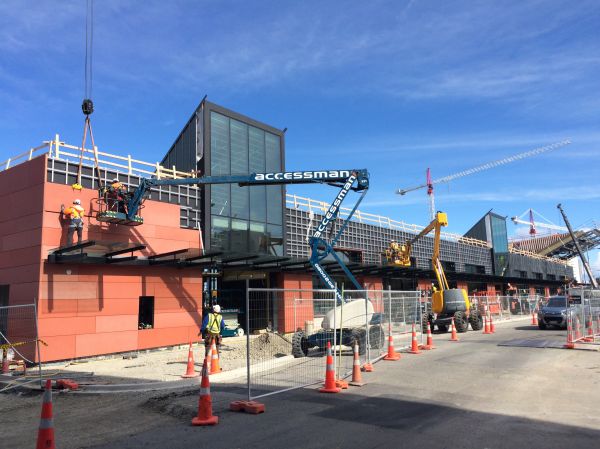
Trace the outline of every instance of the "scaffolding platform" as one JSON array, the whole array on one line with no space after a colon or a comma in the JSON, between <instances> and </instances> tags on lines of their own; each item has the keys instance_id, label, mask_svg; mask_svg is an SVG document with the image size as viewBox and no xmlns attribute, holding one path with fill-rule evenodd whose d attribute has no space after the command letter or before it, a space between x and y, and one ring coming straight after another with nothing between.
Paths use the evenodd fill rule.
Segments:
<instances>
[{"instance_id":1,"label":"scaffolding platform","mask_svg":"<svg viewBox=\"0 0 600 449\"><path fill-rule=\"evenodd\" d=\"M139 216L135 216L131 219L127 218L126 214L121 212L111 211L105 211L101 212L97 212L96 219L101 222L113 224L119 224L127 226L138 226L143 224L143 218Z\"/></svg>"}]
</instances>

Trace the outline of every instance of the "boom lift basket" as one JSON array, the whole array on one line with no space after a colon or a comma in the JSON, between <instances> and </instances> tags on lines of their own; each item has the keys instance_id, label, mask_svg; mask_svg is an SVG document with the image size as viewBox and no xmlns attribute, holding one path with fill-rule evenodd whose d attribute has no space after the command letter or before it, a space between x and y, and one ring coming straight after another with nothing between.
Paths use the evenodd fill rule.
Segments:
<instances>
[{"instance_id":1,"label":"boom lift basket","mask_svg":"<svg viewBox=\"0 0 600 449\"><path fill-rule=\"evenodd\" d=\"M114 224L119 224L127 226L139 226L144 222L140 212L143 208L143 204L138 206L138 214L131 219L127 218L125 208L128 201L127 199L121 200L111 195L109 191L103 188L99 190L99 196L96 202L98 204L96 218L99 222Z\"/></svg>"}]
</instances>

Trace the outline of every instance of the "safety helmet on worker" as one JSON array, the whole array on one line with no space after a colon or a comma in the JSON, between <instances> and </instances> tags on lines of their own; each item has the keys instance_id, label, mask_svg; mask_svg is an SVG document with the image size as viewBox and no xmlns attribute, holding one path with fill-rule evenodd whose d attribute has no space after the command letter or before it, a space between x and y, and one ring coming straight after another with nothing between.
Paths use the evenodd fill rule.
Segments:
<instances>
[{"instance_id":1,"label":"safety helmet on worker","mask_svg":"<svg viewBox=\"0 0 600 449\"><path fill-rule=\"evenodd\" d=\"M73 202L74 205L79 205L81 204L81 200L79 199L75 199Z\"/></svg>"},{"instance_id":2,"label":"safety helmet on worker","mask_svg":"<svg viewBox=\"0 0 600 449\"><path fill-rule=\"evenodd\" d=\"M112 179L112 181L113 183L118 182L119 182L119 179L116 177Z\"/></svg>"},{"instance_id":3,"label":"safety helmet on worker","mask_svg":"<svg viewBox=\"0 0 600 449\"><path fill-rule=\"evenodd\" d=\"M220 305L216 304L213 307L213 312L215 313L219 313L221 312L221 308Z\"/></svg>"}]
</instances>

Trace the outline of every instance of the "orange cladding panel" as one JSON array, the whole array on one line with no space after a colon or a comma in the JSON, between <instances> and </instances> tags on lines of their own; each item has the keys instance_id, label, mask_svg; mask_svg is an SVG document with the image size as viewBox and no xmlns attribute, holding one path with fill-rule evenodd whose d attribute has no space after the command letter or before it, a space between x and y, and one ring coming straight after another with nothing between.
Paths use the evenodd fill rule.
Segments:
<instances>
[{"instance_id":1,"label":"orange cladding panel","mask_svg":"<svg viewBox=\"0 0 600 449\"><path fill-rule=\"evenodd\" d=\"M49 318L39 319L38 324L38 334L44 338L51 336L60 336L78 334L87 334L96 332L96 321L95 317L71 317L55 318Z\"/></svg>"},{"instance_id":2,"label":"orange cladding panel","mask_svg":"<svg viewBox=\"0 0 600 449\"><path fill-rule=\"evenodd\" d=\"M96 316L96 332L100 333L109 332L113 332L133 330L138 330L138 314L134 315L123 315L101 316Z\"/></svg>"},{"instance_id":3,"label":"orange cladding panel","mask_svg":"<svg viewBox=\"0 0 600 449\"><path fill-rule=\"evenodd\" d=\"M193 335L193 331L190 331L190 327L176 327L174 328L156 329L140 330L138 333L138 345L139 349L143 349L187 343L191 341L199 341L199 337L192 338L189 334ZM197 334L199 328L194 328Z\"/></svg>"},{"instance_id":4,"label":"orange cladding panel","mask_svg":"<svg viewBox=\"0 0 600 449\"><path fill-rule=\"evenodd\" d=\"M114 332L90 334L76 335L76 357L82 357L100 354L105 354L135 350L137 349L137 330L132 331Z\"/></svg>"},{"instance_id":5,"label":"orange cladding panel","mask_svg":"<svg viewBox=\"0 0 600 449\"><path fill-rule=\"evenodd\" d=\"M40 353L42 362L71 359L76 357L75 344L75 335L58 336L48 337L40 335L40 337L47 345L40 344Z\"/></svg>"}]
</instances>

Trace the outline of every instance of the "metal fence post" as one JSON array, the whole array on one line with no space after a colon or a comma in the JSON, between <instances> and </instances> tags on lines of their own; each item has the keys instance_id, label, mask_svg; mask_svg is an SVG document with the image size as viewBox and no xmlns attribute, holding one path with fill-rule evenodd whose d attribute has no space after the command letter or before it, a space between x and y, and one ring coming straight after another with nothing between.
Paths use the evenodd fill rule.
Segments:
<instances>
[{"instance_id":1,"label":"metal fence post","mask_svg":"<svg viewBox=\"0 0 600 449\"><path fill-rule=\"evenodd\" d=\"M337 296L336 294L338 290L337 281L335 284L335 289L333 292L334 301L333 302L333 339L333 349L334 365L335 367L335 362L337 355L336 351L337 343L337 315L336 311L337 305ZM345 299L342 294L342 303Z\"/></svg>"},{"instance_id":2,"label":"metal fence post","mask_svg":"<svg viewBox=\"0 0 600 449\"><path fill-rule=\"evenodd\" d=\"M43 388L42 375L42 363L40 345L39 340L38 325L37 302L37 298L34 298L33 304L34 312L35 334L36 342L35 342L37 350L38 362L38 371L40 384L40 388Z\"/></svg>"},{"instance_id":3,"label":"metal fence post","mask_svg":"<svg viewBox=\"0 0 600 449\"><path fill-rule=\"evenodd\" d=\"M368 290L365 289L365 323L366 337L365 339L366 343L366 347L367 363L371 363L370 344L369 334L368 309L369 297Z\"/></svg>"},{"instance_id":4,"label":"metal fence post","mask_svg":"<svg viewBox=\"0 0 600 449\"><path fill-rule=\"evenodd\" d=\"M392 304L391 285L388 285L388 313L389 333L388 337L393 334L392 333Z\"/></svg>"},{"instance_id":5,"label":"metal fence post","mask_svg":"<svg viewBox=\"0 0 600 449\"><path fill-rule=\"evenodd\" d=\"M249 280L246 280L246 330L247 340L246 345L247 355L246 359L247 367L247 389L248 401L251 401L251 387L250 356L250 309L249 305L250 301L249 299L250 293L249 284Z\"/></svg>"},{"instance_id":6,"label":"metal fence post","mask_svg":"<svg viewBox=\"0 0 600 449\"><path fill-rule=\"evenodd\" d=\"M404 298L402 298L402 324L404 324L404 332L406 332L406 311L404 305Z\"/></svg>"}]
</instances>

